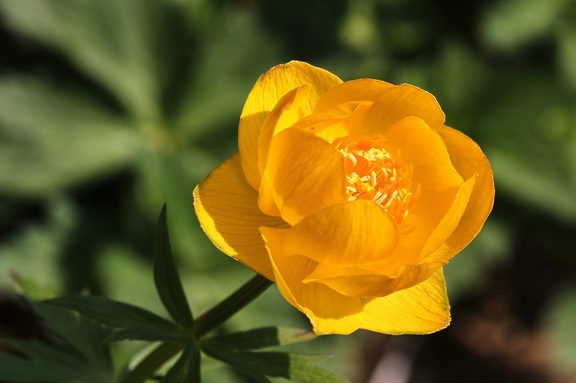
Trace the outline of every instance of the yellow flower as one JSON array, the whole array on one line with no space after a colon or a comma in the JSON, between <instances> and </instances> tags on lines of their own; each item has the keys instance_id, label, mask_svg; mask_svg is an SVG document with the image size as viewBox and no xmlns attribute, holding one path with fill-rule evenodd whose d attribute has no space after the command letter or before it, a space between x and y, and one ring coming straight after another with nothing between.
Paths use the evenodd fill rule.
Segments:
<instances>
[{"instance_id":1,"label":"yellow flower","mask_svg":"<svg viewBox=\"0 0 576 383\"><path fill-rule=\"evenodd\" d=\"M245 104L239 124L239 152L218 167L194 189L196 213L205 232L220 250L276 283L285 299L309 318L317 334L348 334L360 328L389 334L430 333L446 327L451 320L442 267L477 235L492 209L494 194L493 175L488 161L476 143L463 134L444 125L445 116L433 95L411 85L393 85L380 80L364 79L344 82L329 72L302 62L293 61L273 68L258 79Z\"/></svg>"}]
</instances>

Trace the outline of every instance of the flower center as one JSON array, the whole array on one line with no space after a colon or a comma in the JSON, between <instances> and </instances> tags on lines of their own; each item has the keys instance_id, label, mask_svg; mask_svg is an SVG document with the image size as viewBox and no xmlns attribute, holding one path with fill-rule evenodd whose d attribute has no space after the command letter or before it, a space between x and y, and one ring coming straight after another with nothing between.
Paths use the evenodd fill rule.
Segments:
<instances>
[{"instance_id":1,"label":"flower center","mask_svg":"<svg viewBox=\"0 0 576 383\"><path fill-rule=\"evenodd\" d=\"M399 152L394 156L384 148L385 139L379 136L356 139L349 137L342 137L334 140L333 145L345 158L348 200L352 201L361 199L372 200L385 209L399 225L406 216L419 195L419 186L415 192L411 191L412 166L402 163Z\"/></svg>"}]
</instances>

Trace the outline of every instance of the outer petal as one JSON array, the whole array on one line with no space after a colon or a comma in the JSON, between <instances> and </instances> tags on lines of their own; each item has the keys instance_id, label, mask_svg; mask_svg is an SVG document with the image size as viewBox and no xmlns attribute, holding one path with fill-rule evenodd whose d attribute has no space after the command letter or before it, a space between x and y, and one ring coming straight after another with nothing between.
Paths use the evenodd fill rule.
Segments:
<instances>
[{"instance_id":1,"label":"outer petal","mask_svg":"<svg viewBox=\"0 0 576 383\"><path fill-rule=\"evenodd\" d=\"M271 142L274 136L302 119L311 112L308 100L311 89L310 85L305 84L287 93L277 104L268 116L263 125L258 141L258 161L259 173L263 174L267 160Z\"/></svg>"},{"instance_id":2,"label":"outer petal","mask_svg":"<svg viewBox=\"0 0 576 383\"><path fill-rule=\"evenodd\" d=\"M325 285L344 295L367 298L382 297L400 290L406 289L422 282L427 279L437 270L447 263L443 261L436 261L413 265L405 265L400 268L398 275L390 276L378 272L386 269L383 266L380 271L376 268L372 272L355 267L335 267L321 264L305 279L305 283L317 282Z\"/></svg>"},{"instance_id":3,"label":"outer petal","mask_svg":"<svg viewBox=\"0 0 576 383\"><path fill-rule=\"evenodd\" d=\"M434 96L427 92L411 85L405 84L396 86L384 93L374 104L372 109L366 116L363 122L359 125L357 129L351 132L352 136L360 137L365 135L369 136L382 133L388 128L397 122L407 117L412 116L422 119L432 129L437 130L444 124L445 116Z\"/></svg>"},{"instance_id":4,"label":"outer petal","mask_svg":"<svg viewBox=\"0 0 576 383\"><path fill-rule=\"evenodd\" d=\"M427 280L411 288L399 291L384 297L366 301L364 305L365 320L361 327L372 331L396 335L405 334L428 334L446 328L450 322L450 310L443 273L441 268Z\"/></svg>"},{"instance_id":5,"label":"outer petal","mask_svg":"<svg viewBox=\"0 0 576 383\"><path fill-rule=\"evenodd\" d=\"M469 202L456 230L433 255L434 258L448 259L459 252L472 241L479 232L493 207L495 192L494 182L492 170L486 157L478 145L463 133L448 127L443 127L439 132L446 144L454 165L459 173L466 178L476 178L473 191Z\"/></svg>"},{"instance_id":6,"label":"outer petal","mask_svg":"<svg viewBox=\"0 0 576 383\"><path fill-rule=\"evenodd\" d=\"M276 66L260 77L249 94L241 114L239 126L239 150L241 157L242 168L249 183L257 191L259 186L259 178L257 154L258 138L264 122L270 112L281 98L291 90L305 84L310 84L312 88L309 100L311 109L320 97L329 89L342 82L339 78L327 71L310 65L304 62L292 61L288 63Z\"/></svg>"},{"instance_id":7,"label":"outer petal","mask_svg":"<svg viewBox=\"0 0 576 383\"><path fill-rule=\"evenodd\" d=\"M293 128L302 130L316 135L331 143L337 138L348 136L350 130L360 123L365 115L371 109L372 103L368 101L363 102L353 102L340 104L336 107L327 111L312 114L301 120L293 126Z\"/></svg>"},{"instance_id":8,"label":"outer petal","mask_svg":"<svg viewBox=\"0 0 576 383\"><path fill-rule=\"evenodd\" d=\"M447 240L454 232L459 225L466 209L470 201L471 194L472 194L476 178L472 177L465 181L458 191L453 203L434 229L427 240L422 251L421 258L427 257ZM440 254L436 254L432 259L437 259ZM439 258L448 261L450 258Z\"/></svg>"},{"instance_id":9,"label":"outer petal","mask_svg":"<svg viewBox=\"0 0 576 383\"><path fill-rule=\"evenodd\" d=\"M371 201L361 200L357 201L341 203L317 211L301 220L292 228L287 231L285 249L289 254L300 254L323 264L334 266L357 266L378 261L384 263L393 254L398 241L398 234L395 222L380 206Z\"/></svg>"},{"instance_id":10,"label":"outer petal","mask_svg":"<svg viewBox=\"0 0 576 383\"><path fill-rule=\"evenodd\" d=\"M261 231L268 248L274 272L276 282L280 292L288 302L308 316L313 326L314 332L319 335L324 334L348 334L358 329L362 323L364 315L362 311L362 305L359 299L344 296L321 284L306 285L301 282L314 268L317 263L310 259L297 254L292 254L285 251L285 241L288 230L266 228L262 226Z\"/></svg>"},{"instance_id":11,"label":"outer petal","mask_svg":"<svg viewBox=\"0 0 576 383\"><path fill-rule=\"evenodd\" d=\"M271 227L282 227L287 225L281 219L267 216L260 212L257 205L257 192L246 182L241 168L238 153L212 171L194 190L194 202L195 210L201 225L205 232L212 241L221 251L243 263L258 273L263 275L269 279L274 280L274 274L272 270L266 249L258 228L263 225Z\"/></svg>"},{"instance_id":12,"label":"outer petal","mask_svg":"<svg viewBox=\"0 0 576 383\"><path fill-rule=\"evenodd\" d=\"M318 101L314 108L314 113L319 113L334 109L337 105L353 102L363 102L368 101L373 102L379 100L383 94L395 88L395 85L389 83L384 81L372 79L359 79L345 82L334 87L325 93Z\"/></svg>"},{"instance_id":13,"label":"outer petal","mask_svg":"<svg viewBox=\"0 0 576 383\"><path fill-rule=\"evenodd\" d=\"M474 185L475 178L473 177L462 184L451 206L427 238L422 251L417 261L424 260L416 264L405 263L410 257L403 254L401 246L397 251L391 267L385 263L372 265L368 268L364 267L336 268L321 265L307 278L306 282L319 282L325 284L342 294L355 296L372 297L384 296L393 292L414 286L428 278L433 273L448 262L449 258L442 258L440 253L433 252L445 242L452 234L458 225L469 201Z\"/></svg>"},{"instance_id":14,"label":"outer petal","mask_svg":"<svg viewBox=\"0 0 576 383\"><path fill-rule=\"evenodd\" d=\"M262 180L259 199L260 210L270 215L281 215L284 220L292 225L296 224L302 218L322 208L335 204L346 201L345 169L343 157L332 145L320 138L308 133L294 129L287 129L276 136L272 142L267 163Z\"/></svg>"},{"instance_id":15,"label":"outer petal","mask_svg":"<svg viewBox=\"0 0 576 383\"><path fill-rule=\"evenodd\" d=\"M401 239L397 250L398 255L389 266L391 273L395 274L395 270L404 265L417 263L421 258L421 253L426 242L439 223L453 205L459 191L463 184L463 179L453 166L445 144L440 135L429 127L422 119L415 117L406 117L391 127L383 134L388 141L390 147L385 148L391 153L400 152L400 157L403 162L411 164L413 168L412 182L413 188L420 186L421 194L400 226Z\"/></svg>"}]
</instances>

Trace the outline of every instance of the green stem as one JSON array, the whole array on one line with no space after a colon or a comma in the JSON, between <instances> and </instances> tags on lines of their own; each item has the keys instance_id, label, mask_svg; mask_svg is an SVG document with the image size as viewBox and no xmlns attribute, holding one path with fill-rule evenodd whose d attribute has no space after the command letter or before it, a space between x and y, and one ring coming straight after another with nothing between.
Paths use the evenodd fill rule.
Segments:
<instances>
[{"instance_id":1,"label":"green stem","mask_svg":"<svg viewBox=\"0 0 576 383\"><path fill-rule=\"evenodd\" d=\"M196 319L194 325L194 342L200 340L203 336L219 326L255 299L267 289L273 283L260 275L256 275L228 297L220 303ZM167 342L161 344L149 354L132 370L119 381L122 383L143 383L154 374L157 370L186 346L185 343L173 342ZM199 364L195 369L199 375ZM194 363L198 364L198 360Z\"/></svg>"},{"instance_id":2,"label":"green stem","mask_svg":"<svg viewBox=\"0 0 576 383\"><path fill-rule=\"evenodd\" d=\"M195 339L200 339L208 333L219 326L255 299L267 289L273 282L260 275L256 275L223 301L196 319L194 327L195 331Z\"/></svg>"}]
</instances>

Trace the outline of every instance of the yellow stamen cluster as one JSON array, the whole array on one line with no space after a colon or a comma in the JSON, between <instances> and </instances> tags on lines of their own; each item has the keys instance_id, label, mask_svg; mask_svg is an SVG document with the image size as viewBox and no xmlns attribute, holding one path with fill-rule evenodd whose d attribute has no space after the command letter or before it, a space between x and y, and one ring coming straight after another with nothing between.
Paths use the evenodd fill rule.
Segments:
<instances>
[{"instance_id":1,"label":"yellow stamen cluster","mask_svg":"<svg viewBox=\"0 0 576 383\"><path fill-rule=\"evenodd\" d=\"M352 201L360 199L372 200L385 209L399 225L406 216L419 195L419 187L415 192L411 192L411 185L412 167L401 162L399 152L394 156L384 148L385 139L379 136L356 139L349 137L342 137L335 140L333 144L345 158L348 200Z\"/></svg>"}]
</instances>

